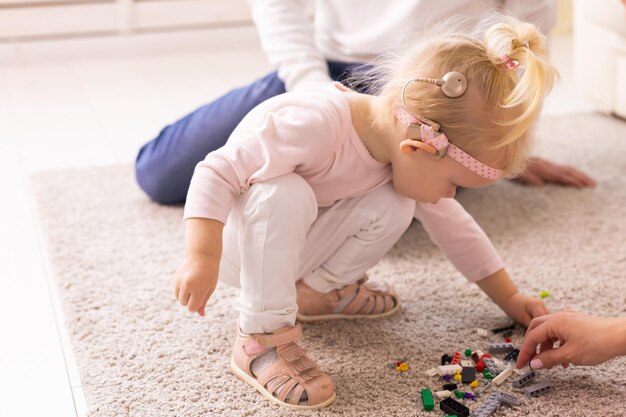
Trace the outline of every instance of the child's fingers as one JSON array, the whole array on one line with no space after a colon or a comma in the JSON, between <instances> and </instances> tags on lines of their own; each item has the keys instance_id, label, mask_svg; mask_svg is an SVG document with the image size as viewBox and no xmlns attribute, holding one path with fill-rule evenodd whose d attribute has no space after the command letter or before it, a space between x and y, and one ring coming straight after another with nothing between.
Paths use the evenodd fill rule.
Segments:
<instances>
[{"instance_id":1,"label":"child's fingers","mask_svg":"<svg viewBox=\"0 0 626 417\"><path fill-rule=\"evenodd\" d=\"M189 292L183 287L179 292L178 297L178 299L181 305L186 306L188 303L191 293Z\"/></svg>"},{"instance_id":2,"label":"child's fingers","mask_svg":"<svg viewBox=\"0 0 626 417\"><path fill-rule=\"evenodd\" d=\"M202 302L203 298L194 293L192 293L187 304L188 310L193 313L199 311L202 306Z\"/></svg>"},{"instance_id":3,"label":"child's fingers","mask_svg":"<svg viewBox=\"0 0 626 417\"><path fill-rule=\"evenodd\" d=\"M204 299L200 308L199 311L198 311L201 316L204 316L206 311L206 305L211 294L211 292L208 292Z\"/></svg>"}]
</instances>

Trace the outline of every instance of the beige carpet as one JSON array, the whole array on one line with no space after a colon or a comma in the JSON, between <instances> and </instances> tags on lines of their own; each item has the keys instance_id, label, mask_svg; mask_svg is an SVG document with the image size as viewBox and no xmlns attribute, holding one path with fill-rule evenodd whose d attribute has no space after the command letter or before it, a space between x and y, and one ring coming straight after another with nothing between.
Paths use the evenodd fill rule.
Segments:
<instances>
[{"instance_id":1,"label":"beige carpet","mask_svg":"<svg viewBox=\"0 0 626 417\"><path fill-rule=\"evenodd\" d=\"M172 294L172 274L181 258L183 243L182 207L161 207L148 201L135 185L130 165L59 172L46 172L32 179L50 255L91 416L257 416L296 415L270 404L228 372L228 364L235 320L233 289L221 285L209 303L207 318L192 316L176 304ZM509 271L522 290L536 296L541 289L552 292L547 305L554 310L571 308L602 315L626 316L626 123L597 114L543 120L539 154L584 168L600 182L596 189L580 191L563 187L526 188L507 181L483 190L464 190L458 197L490 235L509 266ZM338 397L335 403L318 415L367 416L444 415L440 412L423 413L419 393L422 387L438 388L441 382L422 373L437 364L442 353L470 347L486 349L486 341L475 335L475 327L491 328L509 322L503 314L451 267L429 240L420 225L415 223L370 275L396 282L404 310L390 318L374 322L339 322L306 325L303 343L335 380ZM617 416L626 413L626 360L622 358L597 367L540 372L541 378L552 381L553 392L536 399L524 399L518 408L501 407L498 416ZM401 375L388 367L389 361L408 356L411 370ZM519 329L512 339L518 344L523 333ZM480 403L467 402L473 410Z\"/></svg>"}]
</instances>

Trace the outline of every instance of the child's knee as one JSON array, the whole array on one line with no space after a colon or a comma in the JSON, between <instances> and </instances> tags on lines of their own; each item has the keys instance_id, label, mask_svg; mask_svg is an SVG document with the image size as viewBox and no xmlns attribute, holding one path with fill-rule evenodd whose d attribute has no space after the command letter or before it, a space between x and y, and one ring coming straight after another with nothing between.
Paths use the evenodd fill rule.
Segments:
<instances>
[{"instance_id":1,"label":"child's knee","mask_svg":"<svg viewBox=\"0 0 626 417\"><path fill-rule=\"evenodd\" d=\"M308 223L312 223L317 217L317 201L314 193L310 185L299 175L294 173L290 173L285 175L253 184L248 191L249 195L247 199L246 207L243 213L250 215L255 212L259 211L260 206L265 207L269 215L282 220L286 226L292 218L305 219Z\"/></svg>"}]
</instances>

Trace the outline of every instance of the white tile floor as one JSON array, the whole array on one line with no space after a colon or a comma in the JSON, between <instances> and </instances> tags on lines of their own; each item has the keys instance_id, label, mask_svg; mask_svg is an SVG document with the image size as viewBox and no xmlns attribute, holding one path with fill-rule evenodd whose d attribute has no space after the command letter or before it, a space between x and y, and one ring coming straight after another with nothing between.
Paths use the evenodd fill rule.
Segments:
<instances>
[{"instance_id":1,"label":"white tile floor","mask_svg":"<svg viewBox=\"0 0 626 417\"><path fill-rule=\"evenodd\" d=\"M21 44L0 44L0 189L4 195L0 209L0 327L0 416L86 416L86 408L80 381L66 333L53 279L50 275L43 242L36 218L28 178L31 173L51 168L62 168L132 162L139 146L157 133L161 127L231 88L245 83L267 72L269 67L259 47L254 29L249 27L205 31ZM593 110L593 106L577 96L572 77L570 37L553 38L553 54L563 78L546 105L544 114L561 114Z\"/></svg>"}]
</instances>

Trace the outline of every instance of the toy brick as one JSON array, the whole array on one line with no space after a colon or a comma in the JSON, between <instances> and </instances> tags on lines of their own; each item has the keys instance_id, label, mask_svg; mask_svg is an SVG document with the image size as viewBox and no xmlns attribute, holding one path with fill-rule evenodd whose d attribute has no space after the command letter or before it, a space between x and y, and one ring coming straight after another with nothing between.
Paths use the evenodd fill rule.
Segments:
<instances>
[{"instance_id":1,"label":"toy brick","mask_svg":"<svg viewBox=\"0 0 626 417\"><path fill-rule=\"evenodd\" d=\"M493 393L488 396L485 401L472 413L472 417L488 417L499 408L500 402L498 398L497 393Z\"/></svg>"},{"instance_id":2,"label":"toy brick","mask_svg":"<svg viewBox=\"0 0 626 417\"><path fill-rule=\"evenodd\" d=\"M514 362L517 361L519 353L520 352L519 349L514 349L504 357L505 362L506 361L510 361Z\"/></svg>"},{"instance_id":3,"label":"toy brick","mask_svg":"<svg viewBox=\"0 0 626 417\"><path fill-rule=\"evenodd\" d=\"M441 363L442 367L444 365L450 364L452 360L452 358L451 356L447 354L443 354L441 357Z\"/></svg>"},{"instance_id":4,"label":"toy brick","mask_svg":"<svg viewBox=\"0 0 626 417\"><path fill-rule=\"evenodd\" d=\"M442 386L443 390L453 391L457 389L458 387L459 386L455 383L448 383L450 384L445 384Z\"/></svg>"},{"instance_id":5,"label":"toy brick","mask_svg":"<svg viewBox=\"0 0 626 417\"><path fill-rule=\"evenodd\" d=\"M452 359L451 364L459 364L461 357L461 353L457 351L458 352L455 352Z\"/></svg>"},{"instance_id":6,"label":"toy brick","mask_svg":"<svg viewBox=\"0 0 626 417\"><path fill-rule=\"evenodd\" d=\"M513 387L517 388L521 388L529 383L534 379L536 375L534 371L530 371L526 373L517 377L512 381Z\"/></svg>"},{"instance_id":7,"label":"toy brick","mask_svg":"<svg viewBox=\"0 0 626 417\"><path fill-rule=\"evenodd\" d=\"M429 389L425 388L421 390L421 394L423 406L424 410L425 410L429 411L434 409L434 402L433 398L432 393Z\"/></svg>"},{"instance_id":8,"label":"toy brick","mask_svg":"<svg viewBox=\"0 0 626 417\"><path fill-rule=\"evenodd\" d=\"M488 337L488 330L481 328L477 328L476 330L478 335L482 337Z\"/></svg>"},{"instance_id":9,"label":"toy brick","mask_svg":"<svg viewBox=\"0 0 626 417\"><path fill-rule=\"evenodd\" d=\"M432 368L425 371L425 373L426 375L432 377L433 377L439 374L438 369L436 368Z\"/></svg>"},{"instance_id":10,"label":"toy brick","mask_svg":"<svg viewBox=\"0 0 626 417\"><path fill-rule=\"evenodd\" d=\"M508 353L514 349L514 347L512 343L490 343L488 346L488 351L491 353Z\"/></svg>"},{"instance_id":11,"label":"toy brick","mask_svg":"<svg viewBox=\"0 0 626 417\"><path fill-rule=\"evenodd\" d=\"M436 391L435 394L439 400L441 400L449 397L452 396L452 392L448 390L442 390L440 391Z\"/></svg>"},{"instance_id":12,"label":"toy brick","mask_svg":"<svg viewBox=\"0 0 626 417\"><path fill-rule=\"evenodd\" d=\"M469 360L461 360L460 365L463 367L474 367L474 362Z\"/></svg>"},{"instance_id":13,"label":"toy brick","mask_svg":"<svg viewBox=\"0 0 626 417\"><path fill-rule=\"evenodd\" d=\"M468 384L475 380L476 380L476 370L473 366L471 367L463 367L462 372L462 376L461 381L464 383L468 383Z\"/></svg>"},{"instance_id":14,"label":"toy brick","mask_svg":"<svg viewBox=\"0 0 626 417\"><path fill-rule=\"evenodd\" d=\"M500 367L496 363L495 359L491 358L483 358L483 362L488 371L492 373L494 375L498 375L501 371Z\"/></svg>"},{"instance_id":15,"label":"toy brick","mask_svg":"<svg viewBox=\"0 0 626 417\"><path fill-rule=\"evenodd\" d=\"M440 366L438 367L439 373L442 376L446 374L454 374L458 371L462 371L462 367L460 365L454 364L456 365L448 365Z\"/></svg>"},{"instance_id":16,"label":"toy brick","mask_svg":"<svg viewBox=\"0 0 626 417\"><path fill-rule=\"evenodd\" d=\"M520 402L518 398L510 394L509 394L502 392L497 392L497 397L500 403L504 403L511 406L519 406Z\"/></svg>"},{"instance_id":17,"label":"toy brick","mask_svg":"<svg viewBox=\"0 0 626 417\"><path fill-rule=\"evenodd\" d=\"M511 368L507 368L496 376L493 380L494 383L499 386L500 385L513 374L513 369Z\"/></svg>"},{"instance_id":18,"label":"toy brick","mask_svg":"<svg viewBox=\"0 0 626 417\"><path fill-rule=\"evenodd\" d=\"M545 381L538 383L527 387L523 389L523 391L527 396L532 397L540 395L550 390L551 387L549 382Z\"/></svg>"},{"instance_id":19,"label":"toy brick","mask_svg":"<svg viewBox=\"0 0 626 417\"><path fill-rule=\"evenodd\" d=\"M445 399L440 402L440 409L445 413L458 416L459 417L469 417L469 408L450 397Z\"/></svg>"}]
</instances>

